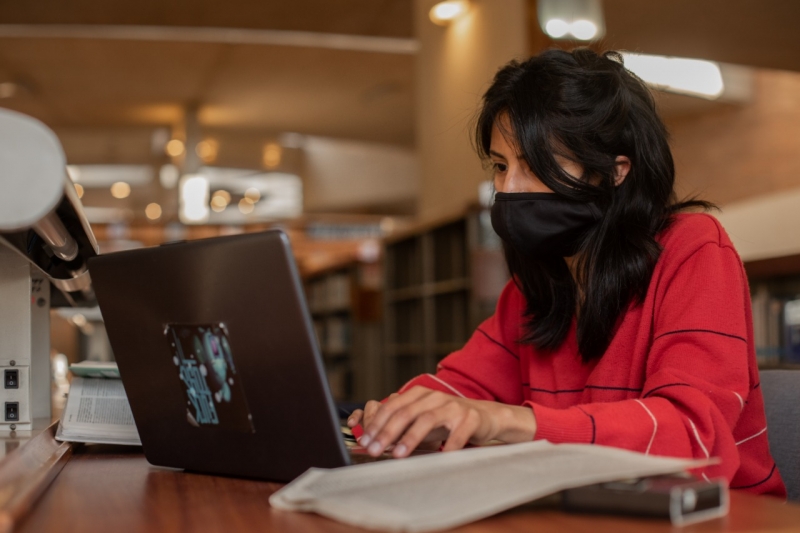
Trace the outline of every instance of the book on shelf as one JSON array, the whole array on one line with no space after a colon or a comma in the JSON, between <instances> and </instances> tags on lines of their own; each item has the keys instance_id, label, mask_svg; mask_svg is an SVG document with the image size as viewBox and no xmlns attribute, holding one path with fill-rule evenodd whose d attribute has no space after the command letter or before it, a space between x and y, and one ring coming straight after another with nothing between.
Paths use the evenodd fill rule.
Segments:
<instances>
[{"instance_id":1,"label":"book on shelf","mask_svg":"<svg viewBox=\"0 0 800 533\"><path fill-rule=\"evenodd\" d=\"M120 377L116 362L83 361L69 366L69 370L76 376L90 378L106 378L119 379Z\"/></svg>"},{"instance_id":2,"label":"book on shelf","mask_svg":"<svg viewBox=\"0 0 800 533\"><path fill-rule=\"evenodd\" d=\"M332 356L344 354L348 351L350 344L350 327L349 320L344 317L333 316L327 319L325 326L325 344L323 345L327 354Z\"/></svg>"},{"instance_id":3,"label":"book on shelf","mask_svg":"<svg viewBox=\"0 0 800 533\"><path fill-rule=\"evenodd\" d=\"M759 284L753 291L751 303L752 309L754 340L758 365L767 367L775 366L792 361L789 355L790 348L787 342L791 339L787 335L787 329L792 327L785 322L787 307L793 299L774 293L764 284Z\"/></svg>"},{"instance_id":4,"label":"book on shelf","mask_svg":"<svg viewBox=\"0 0 800 533\"><path fill-rule=\"evenodd\" d=\"M60 441L129 445L142 445L139 437L121 379L98 377L87 377L73 376L66 403L55 438Z\"/></svg>"}]
</instances>

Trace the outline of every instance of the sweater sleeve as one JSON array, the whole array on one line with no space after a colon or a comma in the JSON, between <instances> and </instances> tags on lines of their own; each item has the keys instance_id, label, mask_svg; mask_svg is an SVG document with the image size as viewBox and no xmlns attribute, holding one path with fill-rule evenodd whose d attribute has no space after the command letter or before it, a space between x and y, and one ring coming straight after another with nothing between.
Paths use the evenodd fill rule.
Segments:
<instances>
[{"instance_id":1,"label":"sweater sleeve","mask_svg":"<svg viewBox=\"0 0 800 533\"><path fill-rule=\"evenodd\" d=\"M438 364L436 375L426 374L413 378L400 389L401 393L415 386L421 386L472 399L491 400L519 406L524 400L521 387L520 356L518 352L517 340L519 337L521 312L524 305L523 297L513 282L509 281L500 296L495 313L478 327L463 348L450 354Z\"/></svg>"},{"instance_id":2,"label":"sweater sleeve","mask_svg":"<svg viewBox=\"0 0 800 533\"><path fill-rule=\"evenodd\" d=\"M745 406L750 391L748 341L748 290L740 260L732 248L709 242L702 246L675 269L671 279L663 278L655 292L652 344L648 355L644 385L639 398L615 402L585 404L561 410L527 402L533 409L538 425L536 438L557 442L587 442L661 455L698 458L719 457L722 463L704 469L703 476L725 476L730 481L740 465L733 430Z\"/></svg>"}]
</instances>

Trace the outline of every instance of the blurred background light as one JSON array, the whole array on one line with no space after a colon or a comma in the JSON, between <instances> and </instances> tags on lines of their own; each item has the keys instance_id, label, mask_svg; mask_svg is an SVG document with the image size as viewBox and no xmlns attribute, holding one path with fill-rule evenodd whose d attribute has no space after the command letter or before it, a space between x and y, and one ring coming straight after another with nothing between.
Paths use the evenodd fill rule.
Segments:
<instances>
[{"instance_id":1,"label":"blurred background light","mask_svg":"<svg viewBox=\"0 0 800 533\"><path fill-rule=\"evenodd\" d=\"M537 12L540 25L542 30L553 39L561 39L572 38L583 41L587 41L600 39L605 33L605 21L600 0L537 0Z\"/></svg>"},{"instance_id":2,"label":"blurred background light","mask_svg":"<svg viewBox=\"0 0 800 533\"><path fill-rule=\"evenodd\" d=\"M201 175L186 175L181 178L180 183L180 203L179 216L182 222L189 224L195 224L207 222L209 215L209 182L207 178Z\"/></svg>"},{"instance_id":3,"label":"blurred background light","mask_svg":"<svg viewBox=\"0 0 800 533\"><path fill-rule=\"evenodd\" d=\"M167 189L174 189L177 185L180 175L179 169L175 165L169 164L165 164L160 167L159 172L159 179L161 186Z\"/></svg>"},{"instance_id":4,"label":"blurred background light","mask_svg":"<svg viewBox=\"0 0 800 533\"><path fill-rule=\"evenodd\" d=\"M563 20L559 19L551 19L546 22L545 29L546 33L552 37L556 38L560 38L566 35L570 30L570 24Z\"/></svg>"},{"instance_id":5,"label":"blurred background light","mask_svg":"<svg viewBox=\"0 0 800 533\"><path fill-rule=\"evenodd\" d=\"M281 145L273 142L266 144L263 151L263 166L268 169L273 169L279 166L281 161L282 153Z\"/></svg>"},{"instance_id":6,"label":"blurred background light","mask_svg":"<svg viewBox=\"0 0 800 533\"><path fill-rule=\"evenodd\" d=\"M650 85L661 90L713 99L717 98L722 94L725 87L719 65L712 61L693 59L629 53L622 53L625 67Z\"/></svg>"},{"instance_id":7,"label":"blurred background light","mask_svg":"<svg viewBox=\"0 0 800 533\"><path fill-rule=\"evenodd\" d=\"M224 211L230 203L231 199L231 196L229 192L225 190L216 190L212 196L211 201L211 207L213 211L218 213Z\"/></svg>"},{"instance_id":8,"label":"blurred background light","mask_svg":"<svg viewBox=\"0 0 800 533\"><path fill-rule=\"evenodd\" d=\"M153 220L158 220L162 214L162 210L161 206L157 203L151 203L146 206L145 213L148 219Z\"/></svg>"},{"instance_id":9,"label":"blurred background light","mask_svg":"<svg viewBox=\"0 0 800 533\"><path fill-rule=\"evenodd\" d=\"M121 181L112 184L110 190L113 197L118 199L122 199L126 198L130 195L131 189L130 185L127 182Z\"/></svg>"},{"instance_id":10,"label":"blurred background light","mask_svg":"<svg viewBox=\"0 0 800 533\"><path fill-rule=\"evenodd\" d=\"M256 187L251 187L246 190L244 194L245 198L249 200L253 203L255 203L259 201L261 197L261 193Z\"/></svg>"},{"instance_id":11,"label":"blurred background light","mask_svg":"<svg viewBox=\"0 0 800 533\"><path fill-rule=\"evenodd\" d=\"M468 4L466 0L452 0L440 2L432 7L429 13L430 20L438 25L445 25L465 14L468 9Z\"/></svg>"},{"instance_id":12,"label":"blurred background light","mask_svg":"<svg viewBox=\"0 0 800 533\"><path fill-rule=\"evenodd\" d=\"M183 154L185 147L183 141L176 139L172 139L167 143L165 148L167 155L173 157L177 157Z\"/></svg>"},{"instance_id":13,"label":"blurred background light","mask_svg":"<svg viewBox=\"0 0 800 533\"><path fill-rule=\"evenodd\" d=\"M196 153L204 163L211 163L215 161L217 157L219 149L219 143L213 139L207 139L198 143L195 148Z\"/></svg>"},{"instance_id":14,"label":"blurred background light","mask_svg":"<svg viewBox=\"0 0 800 533\"><path fill-rule=\"evenodd\" d=\"M578 39L583 40L592 40L597 34L597 27L592 21L580 19L573 22L570 26L570 33Z\"/></svg>"},{"instance_id":15,"label":"blurred background light","mask_svg":"<svg viewBox=\"0 0 800 533\"><path fill-rule=\"evenodd\" d=\"M252 213L254 210L254 203L247 198L243 198L239 201L238 206L239 210L241 213L246 215Z\"/></svg>"}]
</instances>

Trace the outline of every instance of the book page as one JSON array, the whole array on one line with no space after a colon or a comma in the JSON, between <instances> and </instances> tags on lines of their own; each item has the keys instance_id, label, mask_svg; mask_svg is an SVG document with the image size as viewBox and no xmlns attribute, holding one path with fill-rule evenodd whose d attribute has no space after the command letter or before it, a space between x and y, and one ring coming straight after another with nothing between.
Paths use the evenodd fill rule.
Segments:
<instances>
[{"instance_id":1,"label":"book page","mask_svg":"<svg viewBox=\"0 0 800 533\"><path fill-rule=\"evenodd\" d=\"M609 481L677 472L707 464L708 462L650 456L608 447L575 444L559 445L539 441L527 443L473 449L332 469L313 469L271 496L270 503L277 508L311 511L357 526L393 531L428 531L458 526L568 488Z\"/></svg>"},{"instance_id":2,"label":"book page","mask_svg":"<svg viewBox=\"0 0 800 533\"><path fill-rule=\"evenodd\" d=\"M128 401L121 381L116 379L88 378L73 377L66 407L61 421L60 436L65 440L73 440L87 442L106 442L136 444L140 443Z\"/></svg>"}]
</instances>

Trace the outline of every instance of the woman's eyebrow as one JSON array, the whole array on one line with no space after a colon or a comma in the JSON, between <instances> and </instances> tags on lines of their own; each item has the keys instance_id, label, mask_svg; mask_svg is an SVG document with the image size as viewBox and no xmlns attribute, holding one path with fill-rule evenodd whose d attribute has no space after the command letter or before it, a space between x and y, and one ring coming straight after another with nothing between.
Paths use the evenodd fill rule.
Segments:
<instances>
[{"instance_id":1,"label":"woman's eyebrow","mask_svg":"<svg viewBox=\"0 0 800 533\"><path fill-rule=\"evenodd\" d=\"M506 157L498 152L494 151L495 150L490 150L489 153L490 156L492 156L506 160Z\"/></svg>"}]
</instances>

